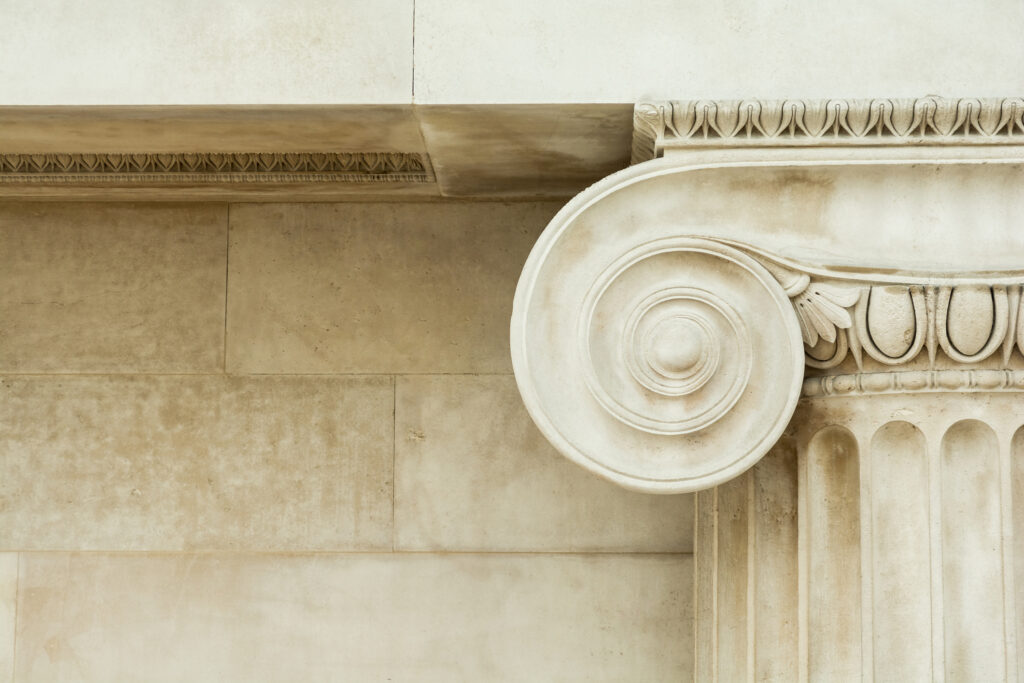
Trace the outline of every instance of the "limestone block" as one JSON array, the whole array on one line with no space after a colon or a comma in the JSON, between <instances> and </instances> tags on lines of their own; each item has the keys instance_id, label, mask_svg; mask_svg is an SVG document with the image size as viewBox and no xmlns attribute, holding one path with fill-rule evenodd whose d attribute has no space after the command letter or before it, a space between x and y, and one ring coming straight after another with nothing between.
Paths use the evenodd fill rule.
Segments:
<instances>
[{"instance_id":1,"label":"limestone block","mask_svg":"<svg viewBox=\"0 0 1024 683\"><path fill-rule=\"evenodd\" d=\"M16 620L16 607L18 576L18 553L0 553L0 679L14 681L15 634Z\"/></svg>"},{"instance_id":2,"label":"limestone block","mask_svg":"<svg viewBox=\"0 0 1024 683\"><path fill-rule=\"evenodd\" d=\"M500 204L496 203L452 204L398 203L390 204L233 205L231 215L227 369L234 373L474 373L509 372L508 320L516 281L531 245L558 205L545 203Z\"/></svg>"},{"instance_id":3,"label":"limestone block","mask_svg":"<svg viewBox=\"0 0 1024 683\"><path fill-rule=\"evenodd\" d=\"M363 550L392 548L392 379L336 377L236 378L221 376L38 377L7 377L0 382L0 541L1 549L140 550Z\"/></svg>"},{"instance_id":4,"label":"limestone block","mask_svg":"<svg viewBox=\"0 0 1024 683\"><path fill-rule=\"evenodd\" d=\"M9 34L0 47L0 104L49 105L408 103L412 95L412 0L299 0L285 4L264 0L229 0L210 4L196 0L163 0L141 3L119 0L69 5L53 0L27 4L6 4L0 12L0 20Z\"/></svg>"},{"instance_id":5,"label":"limestone block","mask_svg":"<svg viewBox=\"0 0 1024 683\"><path fill-rule=\"evenodd\" d=\"M175 555L41 554L24 554L20 597L16 680L163 681L204 680L259 681L305 680L472 681L679 681L691 677L691 558L677 555L650 556L359 554L280 555L217 554Z\"/></svg>"},{"instance_id":6,"label":"limestone block","mask_svg":"<svg viewBox=\"0 0 1024 683\"><path fill-rule=\"evenodd\" d=\"M397 549L408 550L569 551L631 552L691 552L693 496L649 496L624 490L597 477L583 474L554 450L535 427L523 407L512 376L410 376L398 378L396 404L395 520Z\"/></svg>"},{"instance_id":7,"label":"limestone block","mask_svg":"<svg viewBox=\"0 0 1024 683\"><path fill-rule=\"evenodd\" d=\"M418 103L562 102L625 102L672 96L743 98L775 93L793 97L871 97L882 93L896 97L972 92L990 94L1020 91L1024 85L1020 73L1003 66L1024 61L1024 46L1018 38L1024 25L1024 7L1012 1L944 7L940 13L926 0L896 3L874 0L859 4L856 13L837 3L787 3L783 10L767 2L759 5L642 0L628 3L578 0L553 3L542 0L501 0L489 2L485 12L472 0L416 0L415 96Z\"/></svg>"},{"instance_id":8,"label":"limestone block","mask_svg":"<svg viewBox=\"0 0 1024 683\"><path fill-rule=\"evenodd\" d=\"M224 291L227 211L223 206L180 206L10 203L0 207L0 372L43 373L211 372L221 370L223 362Z\"/></svg>"}]
</instances>

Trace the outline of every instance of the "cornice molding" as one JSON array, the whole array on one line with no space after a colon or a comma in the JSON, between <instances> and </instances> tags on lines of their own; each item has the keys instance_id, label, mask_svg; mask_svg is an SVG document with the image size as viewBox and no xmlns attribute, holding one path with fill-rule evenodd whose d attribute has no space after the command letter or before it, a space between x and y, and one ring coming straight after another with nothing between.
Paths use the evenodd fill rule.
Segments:
<instances>
[{"instance_id":1,"label":"cornice molding","mask_svg":"<svg viewBox=\"0 0 1024 683\"><path fill-rule=\"evenodd\" d=\"M0 153L0 184L47 185L104 184L115 185L238 184L397 183L430 183L435 179L428 159L423 154L402 152L338 152L224 153L216 152L170 153L147 152L143 153L50 153L41 154Z\"/></svg>"},{"instance_id":2,"label":"cornice molding","mask_svg":"<svg viewBox=\"0 0 1024 683\"><path fill-rule=\"evenodd\" d=\"M667 148L833 146L970 145L1004 143L1017 136L1024 142L1024 98L954 98L924 97L915 99L727 100L705 100L642 102L635 105L632 164L660 157Z\"/></svg>"}]
</instances>

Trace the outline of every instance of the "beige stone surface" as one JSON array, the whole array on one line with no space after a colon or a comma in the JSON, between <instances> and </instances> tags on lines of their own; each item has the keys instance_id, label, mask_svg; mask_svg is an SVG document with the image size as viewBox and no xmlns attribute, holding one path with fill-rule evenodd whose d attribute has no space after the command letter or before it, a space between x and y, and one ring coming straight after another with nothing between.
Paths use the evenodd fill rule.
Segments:
<instances>
[{"instance_id":1,"label":"beige stone surface","mask_svg":"<svg viewBox=\"0 0 1024 683\"><path fill-rule=\"evenodd\" d=\"M18 575L18 554L0 552L0 680L7 681L14 681L15 634Z\"/></svg>"},{"instance_id":2,"label":"beige stone surface","mask_svg":"<svg viewBox=\"0 0 1024 683\"><path fill-rule=\"evenodd\" d=\"M187 549L308 550L390 549L392 544L392 380L388 377L361 378L178 376L65 377L6 377L0 383L0 549L138 550L159 551Z\"/></svg>"},{"instance_id":3,"label":"beige stone surface","mask_svg":"<svg viewBox=\"0 0 1024 683\"><path fill-rule=\"evenodd\" d=\"M602 177L628 165L632 133L632 104L589 104L583 105L535 104L523 105L418 106L415 110L428 146L442 194L453 197L488 196L528 196L569 197Z\"/></svg>"},{"instance_id":4,"label":"beige stone surface","mask_svg":"<svg viewBox=\"0 0 1024 683\"><path fill-rule=\"evenodd\" d=\"M510 371L508 325L514 288L525 257L542 228L559 207L552 203L461 203L455 204L396 203L392 204L250 205L231 206L227 369L234 373L485 373Z\"/></svg>"},{"instance_id":5,"label":"beige stone surface","mask_svg":"<svg viewBox=\"0 0 1024 683\"><path fill-rule=\"evenodd\" d=\"M89 372L208 372L222 369L225 295L227 208L215 205L129 205L0 203L0 372L32 373Z\"/></svg>"},{"instance_id":6,"label":"beige stone surface","mask_svg":"<svg viewBox=\"0 0 1024 683\"><path fill-rule=\"evenodd\" d=\"M269 103L262 106L12 106L0 107L0 146L4 153L40 153L245 152L331 151L354 152L425 152L423 140L412 106L408 104L377 104L369 103L352 105L284 105ZM630 119L625 126L631 130L633 109L629 106Z\"/></svg>"},{"instance_id":7,"label":"beige stone surface","mask_svg":"<svg viewBox=\"0 0 1024 683\"><path fill-rule=\"evenodd\" d=\"M690 673L692 641L688 615L692 597L690 556L371 555L221 555L161 556L31 553L23 555L16 679L106 681L125 680L338 681L680 681Z\"/></svg>"},{"instance_id":8,"label":"beige stone surface","mask_svg":"<svg viewBox=\"0 0 1024 683\"><path fill-rule=\"evenodd\" d=\"M646 0L626 3L603 1L494 0L483 12L473 0L416 0L415 95L417 103L572 102L628 102L654 97L828 97L919 96L925 94L1018 92L1024 85L1020 72L1004 67L1024 60L1024 44L1018 38L1024 25L1024 7L1012 0L937 8L926 0L909 0L898 3L874 0L859 4L855 13L842 4L790 3L781 8L772 4L705 3Z\"/></svg>"},{"instance_id":9,"label":"beige stone surface","mask_svg":"<svg viewBox=\"0 0 1024 683\"><path fill-rule=\"evenodd\" d=\"M0 21L8 33L0 49L0 104L46 105L195 104L409 103L412 95L412 0L334 0L298 0L284 4L267 0L228 0L211 4L197 0L160 0L142 3L125 0L70 5L53 0L44 0L30 4L8 3L0 7Z\"/></svg>"},{"instance_id":10,"label":"beige stone surface","mask_svg":"<svg viewBox=\"0 0 1024 683\"><path fill-rule=\"evenodd\" d=\"M693 496L653 496L627 491L579 469L557 454L535 427L523 407L512 376L440 376L398 377L396 391L395 525L397 550L418 550L692 552Z\"/></svg>"}]
</instances>

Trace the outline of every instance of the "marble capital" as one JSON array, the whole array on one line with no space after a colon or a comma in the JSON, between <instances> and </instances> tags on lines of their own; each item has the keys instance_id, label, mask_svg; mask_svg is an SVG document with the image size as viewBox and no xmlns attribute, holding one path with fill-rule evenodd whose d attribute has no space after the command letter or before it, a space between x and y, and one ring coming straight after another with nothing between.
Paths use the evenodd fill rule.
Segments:
<instances>
[{"instance_id":1,"label":"marble capital","mask_svg":"<svg viewBox=\"0 0 1024 683\"><path fill-rule=\"evenodd\" d=\"M658 493L694 492L728 482L754 465L789 430L799 401L844 396L905 395L950 392L1012 392L1024 390L1024 230L1019 229L1024 210L1024 101L1016 98L989 100L907 100L638 104L633 166L581 192L553 219L526 263L516 294L511 331L514 368L526 406L546 437L566 456L595 473L632 489Z\"/></svg>"}]
</instances>

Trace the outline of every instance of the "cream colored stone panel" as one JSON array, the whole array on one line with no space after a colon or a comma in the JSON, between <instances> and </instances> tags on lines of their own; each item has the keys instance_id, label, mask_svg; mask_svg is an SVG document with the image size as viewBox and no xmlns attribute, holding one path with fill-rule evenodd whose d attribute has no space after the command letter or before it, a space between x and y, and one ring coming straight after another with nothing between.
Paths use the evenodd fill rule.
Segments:
<instances>
[{"instance_id":1,"label":"cream colored stone panel","mask_svg":"<svg viewBox=\"0 0 1024 683\"><path fill-rule=\"evenodd\" d=\"M370 555L186 555L28 554L24 557L19 609L17 680L148 681L446 681L681 681L691 677L691 557L685 556Z\"/></svg>"},{"instance_id":2,"label":"cream colored stone panel","mask_svg":"<svg viewBox=\"0 0 1024 683\"><path fill-rule=\"evenodd\" d=\"M515 285L526 256L543 227L559 208L556 203L378 204L338 204L288 205L249 204L232 206L231 213L227 367L233 373L463 373L510 372L508 328Z\"/></svg>"},{"instance_id":3,"label":"cream colored stone panel","mask_svg":"<svg viewBox=\"0 0 1024 683\"><path fill-rule=\"evenodd\" d=\"M0 549L135 550L364 550L392 548L392 378L260 378L137 376L133 377L10 377L0 380Z\"/></svg>"},{"instance_id":4,"label":"cream colored stone panel","mask_svg":"<svg viewBox=\"0 0 1024 683\"><path fill-rule=\"evenodd\" d=\"M1024 27L1024 8L1013 0L943 6L940 12L929 0L870 0L855 7L834 3L789 3L781 9L772 3L744 4L658 0L619 2L583 0L493 0L483 12L474 0L416 0L415 95L419 103L542 102L624 102L678 96L682 90L694 97L741 98L776 93L789 97L873 97L881 93L896 97L972 92L983 93L1018 92L1024 85L1020 72L1006 66L1024 61L1024 44L1018 38Z\"/></svg>"},{"instance_id":5,"label":"cream colored stone panel","mask_svg":"<svg viewBox=\"0 0 1024 683\"><path fill-rule=\"evenodd\" d=\"M0 681L13 681L15 649L16 609L18 578L18 553L0 553Z\"/></svg>"},{"instance_id":6,"label":"cream colored stone panel","mask_svg":"<svg viewBox=\"0 0 1024 683\"><path fill-rule=\"evenodd\" d=\"M395 520L397 549L418 550L692 552L693 500L691 495L653 496L627 491L580 469L558 455L536 428L524 410L512 376L427 376L398 378L396 404Z\"/></svg>"},{"instance_id":7,"label":"cream colored stone panel","mask_svg":"<svg viewBox=\"0 0 1024 683\"><path fill-rule=\"evenodd\" d=\"M182 205L0 204L0 373L117 373L148 372L185 373L221 371L223 360L227 210L221 205Z\"/></svg>"},{"instance_id":8,"label":"cream colored stone panel","mask_svg":"<svg viewBox=\"0 0 1024 683\"><path fill-rule=\"evenodd\" d=\"M159 0L148 2L124 0L69 4L51 0L30 3L6 3L0 7L0 21L7 35L0 45L0 104L40 105L235 104L407 103L412 97L413 0L294 0L285 4L268 0L223 0L213 3L196 0Z\"/></svg>"}]
</instances>

